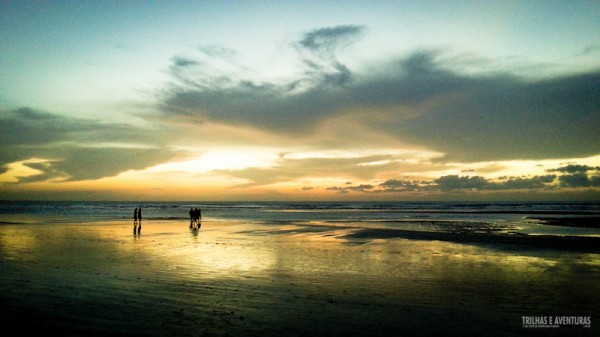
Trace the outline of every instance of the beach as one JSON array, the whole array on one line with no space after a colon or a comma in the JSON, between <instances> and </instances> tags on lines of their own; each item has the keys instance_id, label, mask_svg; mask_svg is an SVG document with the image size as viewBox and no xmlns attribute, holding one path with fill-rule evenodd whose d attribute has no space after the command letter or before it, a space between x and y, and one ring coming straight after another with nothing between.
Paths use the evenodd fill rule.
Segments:
<instances>
[{"instance_id":1,"label":"beach","mask_svg":"<svg viewBox=\"0 0 600 337\"><path fill-rule=\"evenodd\" d=\"M19 334L77 336L333 336L594 336L600 331L600 255L594 241L582 244L584 248L562 247L560 243L539 246L536 241L458 240L444 233L424 235L339 225L295 223L291 221L264 221L204 220L199 231L189 230L189 221L178 219L144 220L140 236L132 234L132 220L78 222L43 220L27 215L4 217L0 229L0 300L2 304L0 315L4 329L15 329ZM574 324L549 327L524 326L524 317L545 317L549 316L589 317L591 325Z\"/></svg>"}]
</instances>

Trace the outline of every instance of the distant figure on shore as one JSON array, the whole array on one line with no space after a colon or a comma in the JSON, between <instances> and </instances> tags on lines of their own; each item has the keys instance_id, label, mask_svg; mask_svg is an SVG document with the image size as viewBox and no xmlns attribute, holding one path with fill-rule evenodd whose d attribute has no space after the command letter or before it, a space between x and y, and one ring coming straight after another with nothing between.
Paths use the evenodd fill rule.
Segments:
<instances>
[{"instance_id":1,"label":"distant figure on shore","mask_svg":"<svg viewBox=\"0 0 600 337\"><path fill-rule=\"evenodd\" d=\"M201 210L197 208L191 208L189 214L190 212L190 220L191 218L190 228L196 230L196 229L200 229L201 225Z\"/></svg>"},{"instance_id":2,"label":"distant figure on shore","mask_svg":"<svg viewBox=\"0 0 600 337\"><path fill-rule=\"evenodd\" d=\"M138 219L138 208L135 208L134 211L134 219L133 234L135 235L137 231Z\"/></svg>"},{"instance_id":3,"label":"distant figure on shore","mask_svg":"<svg viewBox=\"0 0 600 337\"><path fill-rule=\"evenodd\" d=\"M202 216L201 213L201 209L197 209L197 228L200 229L201 225Z\"/></svg>"},{"instance_id":4,"label":"distant figure on shore","mask_svg":"<svg viewBox=\"0 0 600 337\"><path fill-rule=\"evenodd\" d=\"M142 221L142 211L141 206L139 209L138 207L137 214L138 221L137 234L139 235L141 231Z\"/></svg>"}]
</instances>

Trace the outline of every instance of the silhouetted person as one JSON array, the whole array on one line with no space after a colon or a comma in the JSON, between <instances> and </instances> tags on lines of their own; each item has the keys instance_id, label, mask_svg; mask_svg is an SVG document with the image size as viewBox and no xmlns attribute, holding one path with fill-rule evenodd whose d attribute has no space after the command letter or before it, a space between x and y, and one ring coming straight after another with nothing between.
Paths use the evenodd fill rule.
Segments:
<instances>
[{"instance_id":1,"label":"silhouetted person","mask_svg":"<svg viewBox=\"0 0 600 337\"><path fill-rule=\"evenodd\" d=\"M201 213L201 209L197 209L197 228L200 229L201 225L202 216Z\"/></svg>"},{"instance_id":2,"label":"silhouetted person","mask_svg":"<svg viewBox=\"0 0 600 337\"><path fill-rule=\"evenodd\" d=\"M142 212L141 206L139 209L138 207L137 215L138 221L137 234L139 235L141 231L142 221Z\"/></svg>"},{"instance_id":3,"label":"silhouetted person","mask_svg":"<svg viewBox=\"0 0 600 337\"><path fill-rule=\"evenodd\" d=\"M200 210L197 208L191 208L189 212L190 218L190 229L199 229L200 227L200 222L199 222L201 217Z\"/></svg>"},{"instance_id":4,"label":"silhouetted person","mask_svg":"<svg viewBox=\"0 0 600 337\"><path fill-rule=\"evenodd\" d=\"M200 226L200 211L197 207L195 210L194 208L194 215L195 225L195 229L198 229Z\"/></svg>"},{"instance_id":5,"label":"silhouetted person","mask_svg":"<svg viewBox=\"0 0 600 337\"><path fill-rule=\"evenodd\" d=\"M138 208L135 208L134 211L134 221L133 232L135 236L137 228L138 222Z\"/></svg>"}]
</instances>

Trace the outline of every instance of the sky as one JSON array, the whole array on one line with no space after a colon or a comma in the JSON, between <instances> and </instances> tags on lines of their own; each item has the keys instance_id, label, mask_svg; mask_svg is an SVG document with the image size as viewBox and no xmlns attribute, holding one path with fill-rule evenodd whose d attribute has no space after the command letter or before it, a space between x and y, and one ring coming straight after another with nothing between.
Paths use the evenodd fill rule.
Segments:
<instances>
[{"instance_id":1,"label":"sky","mask_svg":"<svg viewBox=\"0 0 600 337\"><path fill-rule=\"evenodd\" d=\"M600 1L281 1L0 1L0 200L411 200L600 201Z\"/></svg>"}]
</instances>

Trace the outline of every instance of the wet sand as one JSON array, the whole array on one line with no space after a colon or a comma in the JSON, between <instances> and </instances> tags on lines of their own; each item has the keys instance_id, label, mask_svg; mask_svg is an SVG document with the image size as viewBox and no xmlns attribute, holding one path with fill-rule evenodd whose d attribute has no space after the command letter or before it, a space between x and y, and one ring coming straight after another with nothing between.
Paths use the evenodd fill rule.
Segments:
<instances>
[{"instance_id":1,"label":"wet sand","mask_svg":"<svg viewBox=\"0 0 600 337\"><path fill-rule=\"evenodd\" d=\"M560 226L572 227L593 228L600 228L600 217L596 216L562 217L551 217L546 216L542 217L532 217L530 218L542 221L545 225Z\"/></svg>"},{"instance_id":2,"label":"wet sand","mask_svg":"<svg viewBox=\"0 0 600 337\"><path fill-rule=\"evenodd\" d=\"M437 236L423 236L339 227L300 226L289 223L204 222L199 232L189 231L186 221L144 221L141 235L133 236L131 222L23 224L17 219L0 224L0 320L5 330L14 328L21 334L76 336L413 336L598 336L600 324L600 255L593 249L573 249L531 244L508 245L504 242L459 241ZM591 316L591 327L523 328L522 316Z\"/></svg>"},{"instance_id":3,"label":"wet sand","mask_svg":"<svg viewBox=\"0 0 600 337\"><path fill-rule=\"evenodd\" d=\"M347 235L348 238L363 239L370 239L403 238L417 240L435 240L459 243L493 245L498 249L506 248L511 249L525 249L536 250L545 249L556 250L577 251L600 254L600 237L595 237L591 236L587 237L567 236L545 235L527 235L515 232L504 234L461 232L433 232L409 230L368 228L369 229L361 229Z\"/></svg>"}]
</instances>

